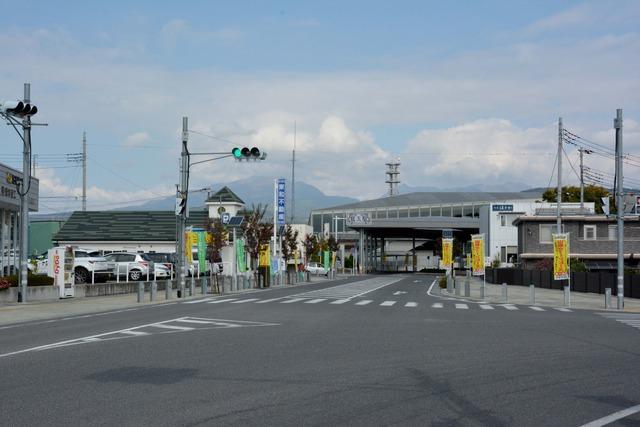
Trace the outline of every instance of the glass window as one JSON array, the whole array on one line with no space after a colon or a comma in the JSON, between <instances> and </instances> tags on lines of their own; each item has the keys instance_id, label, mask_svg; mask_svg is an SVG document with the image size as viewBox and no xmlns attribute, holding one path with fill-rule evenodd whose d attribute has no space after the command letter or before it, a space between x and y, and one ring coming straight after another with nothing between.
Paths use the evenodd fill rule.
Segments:
<instances>
[{"instance_id":1,"label":"glass window","mask_svg":"<svg viewBox=\"0 0 640 427\"><path fill-rule=\"evenodd\" d=\"M617 225L609 225L608 228L608 236L609 240L617 240Z\"/></svg>"},{"instance_id":2,"label":"glass window","mask_svg":"<svg viewBox=\"0 0 640 427\"><path fill-rule=\"evenodd\" d=\"M596 232L596 225L584 225L584 239L587 240L596 240L597 237Z\"/></svg>"},{"instance_id":3,"label":"glass window","mask_svg":"<svg viewBox=\"0 0 640 427\"><path fill-rule=\"evenodd\" d=\"M398 214L400 218L407 218L408 216L408 209L399 209Z\"/></svg>"},{"instance_id":4,"label":"glass window","mask_svg":"<svg viewBox=\"0 0 640 427\"><path fill-rule=\"evenodd\" d=\"M500 218L501 226L506 226L506 215L502 214L501 213Z\"/></svg>"},{"instance_id":5,"label":"glass window","mask_svg":"<svg viewBox=\"0 0 640 427\"><path fill-rule=\"evenodd\" d=\"M89 257L89 254L87 252L83 251L75 251L74 254L75 258L84 258Z\"/></svg>"},{"instance_id":6,"label":"glass window","mask_svg":"<svg viewBox=\"0 0 640 427\"><path fill-rule=\"evenodd\" d=\"M321 219L321 214L314 214L312 217L312 223L313 231L314 233L318 233L322 232Z\"/></svg>"},{"instance_id":7,"label":"glass window","mask_svg":"<svg viewBox=\"0 0 640 427\"><path fill-rule=\"evenodd\" d=\"M442 211L441 216L446 217L451 217L452 215L452 210L450 206L446 206L448 207L442 207Z\"/></svg>"},{"instance_id":8,"label":"glass window","mask_svg":"<svg viewBox=\"0 0 640 427\"><path fill-rule=\"evenodd\" d=\"M411 208L409 213L410 217L418 217L420 216L419 209L420 208Z\"/></svg>"},{"instance_id":9,"label":"glass window","mask_svg":"<svg viewBox=\"0 0 640 427\"><path fill-rule=\"evenodd\" d=\"M388 213L388 218L397 218L398 216L398 211L396 210L389 210Z\"/></svg>"},{"instance_id":10,"label":"glass window","mask_svg":"<svg viewBox=\"0 0 640 427\"><path fill-rule=\"evenodd\" d=\"M552 243L552 234L556 232L556 224L540 224L539 227L540 232L539 235L539 242L542 243ZM564 225L563 223L562 228L564 231Z\"/></svg>"},{"instance_id":11,"label":"glass window","mask_svg":"<svg viewBox=\"0 0 640 427\"><path fill-rule=\"evenodd\" d=\"M451 216L456 217L462 217L462 207L460 206L454 206L451 208L452 212Z\"/></svg>"}]
</instances>

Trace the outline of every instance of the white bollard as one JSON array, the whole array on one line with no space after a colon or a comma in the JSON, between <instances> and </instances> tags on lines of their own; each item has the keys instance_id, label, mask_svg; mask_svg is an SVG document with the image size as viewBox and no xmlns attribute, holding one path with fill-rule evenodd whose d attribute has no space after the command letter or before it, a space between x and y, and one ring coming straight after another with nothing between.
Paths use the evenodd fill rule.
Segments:
<instances>
[{"instance_id":1,"label":"white bollard","mask_svg":"<svg viewBox=\"0 0 640 427\"><path fill-rule=\"evenodd\" d=\"M529 304L531 305L535 305L535 286L532 284L530 284L529 289Z\"/></svg>"},{"instance_id":2,"label":"white bollard","mask_svg":"<svg viewBox=\"0 0 640 427\"><path fill-rule=\"evenodd\" d=\"M504 303L507 303L508 301L507 285L506 283L502 283L502 299Z\"/></svg>"}]
</instances>

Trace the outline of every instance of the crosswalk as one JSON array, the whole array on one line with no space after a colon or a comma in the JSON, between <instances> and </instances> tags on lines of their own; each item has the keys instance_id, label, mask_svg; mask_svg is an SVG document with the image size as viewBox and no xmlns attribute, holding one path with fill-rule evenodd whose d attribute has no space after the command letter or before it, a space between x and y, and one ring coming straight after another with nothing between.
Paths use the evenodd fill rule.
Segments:
<instances>
[{"instance_id":1,"label":"crosswalk","mask_svg":"<svg viewBox=\"0 0 640 427\"><path fill-rule=\"evenodd\" d=\"M368 293L389 285L393 284L403 279L405 277L391 276L386 277L376 277L369 279L312 291L291 295L294 297L313 298L350 299L360 297Z\"/></svg>"},{"instance_id":2,"label":"crosswalk","mask_svg":"<svg viewBox=\"0 0 640 427\"><path fill-rule=\"evenodd\" d=\"M422 303L418 301L381 300L377 301L372 299L352 298L342 298L338 299L329 297L321 298L315 298L316 295L310 293L305 296L302 294L284 297L263 299L254 297L245 299L222 297L213 297L192 301L183 302L186 304L242 304L246 303L251 304L300 304L321 305L325 304L332 305L348 305L360 307L367 306L376 306L388 308L417 308L422 306L433 309L477 310L486 311L495 310L518 311L527 311L538 312L553 311L569 313L573 310L563 307L520 306L515 304L464 303L452 301ZM638 321L640 325L640 319Z\"/></svg>"},{"instance_id":3,"label":"crosswalk","mask_svg":"<svg viewBox=\"0 0 640 427\"><path fill-rule=\"evenodd\" d=\"M640 313L626 313L609 312L605 313L597 313L606 318L614 320L618 322L637 329L640 329Z\"/></svg>"}]
</instances>

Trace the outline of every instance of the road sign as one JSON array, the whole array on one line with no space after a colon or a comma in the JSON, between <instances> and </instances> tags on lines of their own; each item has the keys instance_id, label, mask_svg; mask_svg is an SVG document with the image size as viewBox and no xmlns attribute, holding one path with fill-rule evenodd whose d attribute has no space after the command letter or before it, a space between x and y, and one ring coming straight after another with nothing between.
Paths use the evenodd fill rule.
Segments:
<instances>
[{"instance_id":1,"label":"road sign","mask_svg":"<svg viewBox=\"0 0 640 427\"><path fill-rule=\"evenodd\" d=\"M285 178L279 178L277 184L277 225L282 226L285 224L285 217L286 213L285 208L286 204L285 200L286 198L285 183Z\"/></svg>"},{"instance_id":2,"label":"road sign","mask_svg":"<svg viewBox=\"0 0 640 427\"><path fill-rule=\"evenodd\" d=\"M221 216L221 220L222 224L228 224L231 218L231 217L230 213L226 212L224 212Z\"/></svg>"},{"instance_id":3,"label":"road sign","mask_svg":"<svg viewBox=\"0 0 640 427\"><path fill-rule=\"evenodd\" d=\"M442 238L445 239L452 239L453 237L453 230L449 229L443 229L442 232Z\"/></svg>"}]
</instances>

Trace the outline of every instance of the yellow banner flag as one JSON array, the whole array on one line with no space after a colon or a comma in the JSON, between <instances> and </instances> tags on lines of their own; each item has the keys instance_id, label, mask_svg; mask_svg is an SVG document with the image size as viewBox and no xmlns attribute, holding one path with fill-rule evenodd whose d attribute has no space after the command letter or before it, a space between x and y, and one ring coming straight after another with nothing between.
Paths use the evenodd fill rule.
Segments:
<instances>
[{"instance_id":1,"label":"yellow banner flag","mask_svg":"<svg viewBox=\"0 0 640 427\"><path fill-rule=\"evenodd\" d=\"M185 256L188 263L191 264L193 260L192 248L191 235L193 233L187 232L185 232L185 249L184 247L185 252Z\"/></svg>"},{"instance_id":2,"label":"yellow banner flag","mask_svg":"<svg viewBox=\"0 0 640 427\"><path fill-rule=\"evenodd\" d=\"M262 267L267 267L271 265L270 256L270 248L268 244L266 244L261 246L259 254L259 266Z\"/></svg>"},{"instance_id":3,"label":"yellow banner flag","mask_svg":"<svg viewBox=\"0 0 640 427\"><path fill-rule=\"evenodd\" d=\"M480 234L476 235L472 235L471 250L472 248L472 267L473 275L478 276L485 274L484 236L485 234Z\"/></svg>"},{"instance_id":4,"label":"yellow banner flag","mask_svg":"<svg viewBox=\"0 0 640 427\"><path fill-rule=\"evenodd\" d=\"M453 263L453 239L442 239L442 263L445 268L450 268Z\"/></svg>"},{"instance_id":5,"label":"yellow banner flag","mask_svg":"<svg viewBox=\"0 0 640 427\"><path fill-rule=\"evenodd\" d=\"M553 251L554 259L554 280L569 280L569 243L567 234L553 234L553 245L554 253Z\"/></svg>"}]
</instances>

